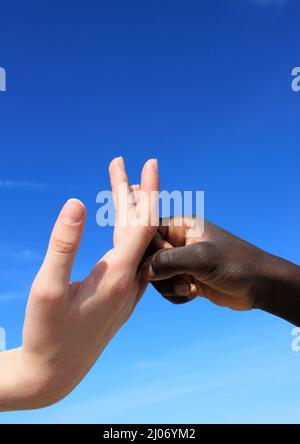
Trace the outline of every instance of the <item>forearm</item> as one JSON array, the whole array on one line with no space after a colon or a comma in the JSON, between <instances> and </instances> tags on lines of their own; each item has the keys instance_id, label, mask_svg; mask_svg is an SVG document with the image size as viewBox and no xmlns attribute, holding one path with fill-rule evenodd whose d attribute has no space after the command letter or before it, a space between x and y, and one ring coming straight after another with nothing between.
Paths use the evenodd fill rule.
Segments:
<instances>
[{"instance_id":1,"label":"forearm","mask_svg":"<svg viewBox=\"0 0 300 444\"><path fill-rule=\"evenodd\" d=\"M26 373L20 364L21 348L18 348L0 353L0 411L11 411L18 410L35 409L50 404L50 402L46 401L47 397L45 391L43 391L40 381L36 380L34 376L29 375L26 377Z\"/></svg>"},{"instance_id":2,"label":"forearm","mask_svg":"<svg viewBox=\"0 0 300 444\"><path fill-rule=\"evenodd\" d=\"M255 300L255 308L261 309L270 313L278 316L300 327L300 266L275 256L266 254L263 265L261 268L261 273L253 286L252 290Z\"/></svg>"},{"instance_id":3,"label":"forearm","mask_svg":"<svg viewBox=\"0 0 300 444\"><path fill-rule=\"evenodd\" d=\"M17 359L18 353L18 349L14 349L0 353L0 411L4 411L13 410L17 409L20 402L20 397L23 395L19 392L18 381Z\"/></svg>"}]
</instances>

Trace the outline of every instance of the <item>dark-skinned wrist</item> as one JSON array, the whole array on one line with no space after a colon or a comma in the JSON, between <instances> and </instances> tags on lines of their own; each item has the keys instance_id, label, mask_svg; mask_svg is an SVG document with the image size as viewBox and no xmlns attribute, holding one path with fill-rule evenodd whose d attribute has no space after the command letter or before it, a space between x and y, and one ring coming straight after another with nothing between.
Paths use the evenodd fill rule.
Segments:
<instances>
[{"instance_id":1,"label":"dark-skinned wrist","mask_svg":"<svg viewBox=\"0 0 300 444\"><path fill-rule=\"evenodd\" d=\"M260 309L282 318L300 327L300 266L275 256L265 253L260 261L258 269L258 275L251 289L251 292L254 299L254 308Z\"/></svg>"}]
</instances>

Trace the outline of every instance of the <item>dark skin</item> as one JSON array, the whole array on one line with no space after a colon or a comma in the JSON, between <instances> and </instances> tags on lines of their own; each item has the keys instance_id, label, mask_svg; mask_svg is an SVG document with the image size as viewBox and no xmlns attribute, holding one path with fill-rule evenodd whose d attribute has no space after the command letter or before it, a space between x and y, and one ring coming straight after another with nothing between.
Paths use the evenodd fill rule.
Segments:
<instances>
[{"instance_id":1,"label":"dark skin","mask_svg":"<svg viewBox=\"0 0 300 444\"><path fill-rule=\"evenodd\" d=\"M142 273L166 299L176 304L189 302L198 296L205 297L215 304L235 310L249 310L255 308L261 309L278 316L300 327L300 266L278 257L274 256L239 238L209 222L205 220L203 232L194 230L191 235L190 228L195 222L196 218L189 218L173 218L169 219L170 226L164 226L167 220L162 220L158 233L154 239L148 252L149 257L145 261L142 267Z\"/></svg>"}]
</instances>

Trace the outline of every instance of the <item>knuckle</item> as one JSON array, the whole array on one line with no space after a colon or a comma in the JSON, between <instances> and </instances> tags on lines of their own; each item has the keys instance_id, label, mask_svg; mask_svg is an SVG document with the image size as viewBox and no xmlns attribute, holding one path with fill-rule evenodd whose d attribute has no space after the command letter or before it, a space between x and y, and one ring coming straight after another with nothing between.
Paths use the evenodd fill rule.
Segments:
<instances>
[{"instance_id":1,"label":"knuckle","mask_svg":"<svg viewBox=\"0 0 300 444\"><path fill-rule=\"evenodd\" d=\"M64 290L58 286L49 285L43 284L44 285L37 284L33 284L32 289L31 287L31 292L36 300L46 301L53 302L57 301L61 299L63 294L64 294Z\"/></svg>"},{"instance_id":2,"label":"knuckle","mask_svg":"<svg viewBox=\"0 0 300 444\"><path fill-rule=\"evenodd\" d=\"M76 246L74 242L70 240L65 238L53 237L51 241L52 249L56 252L60 254L70 254L76 251Z\"/></svg>"},{"instance_id":3,"label":"knuckle","mask_svg":"<svg viewBox=\"0 0 300 444\"><path fill-rule=\"evenodd\" d=\"M217 242L211 241L198 242L200 243L196 244L196 253L198 256L198 261L201 265L202 272L212 275L213 274L218 274L223 267L224 260L221 248L220 247Z\"/></svg>"},{"instance_id":4,"label":"knuckle","mask_svg":"<svg viewBox=\"0 0 300 444\"><path fill-rule=\"evenodd\" d=\"M55 302L62 299L63 291L58 287L56 288L48 288L44 293L44 299Z\"/></svg>"},{"instance_id":5,"label":"knuckle","mask_svg":"<svg viewBox=\"0 0 300 444\"><path fill-rule=\"evenodd\" d=\"M174 290L174 280L172 279L163 279L165 280L157 281L153 281L151 282L154 288L163 296L167 298L171 298L175 296L176 296L176 294ZM170 301L173 302L173 300Z\"/></svg>"}]
</instances>

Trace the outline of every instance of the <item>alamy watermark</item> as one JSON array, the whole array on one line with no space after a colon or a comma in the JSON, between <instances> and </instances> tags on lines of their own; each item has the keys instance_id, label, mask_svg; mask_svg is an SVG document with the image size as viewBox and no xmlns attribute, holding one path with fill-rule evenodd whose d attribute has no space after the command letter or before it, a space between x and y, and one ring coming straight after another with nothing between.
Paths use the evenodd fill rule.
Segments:
<instances>
[{"instance_id":1,"label":"alamy watermark","mask_svg":"<svg viewBox=\"0 0 300 444\"><path fill-rule=\"evenodd\" d=\"M294 327L292 330L292 336L294 337L291 343L291 345L292 351L297 352L299 352L300 350L300 328L298 327Z\"/></svg>"},{"instance_id":2,"label":"alamy watermark","mask_svg":"<svg viewBox=\"0 0 300 444\"><path fill-rule=\"evenodd\" d=\"M170 215L173 213L176 217L173 223L176 226L184 226L187 228L186 237L198 237L203 234L204 224L204 191L180 191L176 190L171 192L165 191L153 191L148 194L139 189L129 190L127 184L119 184L118 189L114 196L111 190L106 190L99 192L96 198L96 202L101 205L96 214L96 222L101 227L110 226L114 226L116 222L115 202L117 209L117 220L118 226L159 226L157 225L169 226L171 222ZM160 222L159 218L159 213L162 217Z\"/></svg>"},{"instance_id":3,"label":"alamy watermark","mask_svg":"<svg viewBox=\"0 0 300 444\"><path fill-rule=\"evenodd\" d=\"M292 73L293 79L291 85L293 91L296 92L300 92L300 67L295 67L294 69L293 67Z\"/></svg>"},{"instance_id":4,"label":"alamy watermark","mask_svg":"<svg viewBox=\"0 0 300 444\"><path fill-rule=\"evenodd\" d=\"M4 328L2 327L0 327L0 352L2 352L6 350L6 333Z\"/></svg>"},{"instance_id":5,"label":"alamy watermark","mask_svg":"<svg viewBox=\"0 0 300 444\"><path fill-rule=\"evenodd\" d=\"M5 92L6 90L6 70L4 68L0 67L0 92Z\"/></svg>"}]
</instances>

